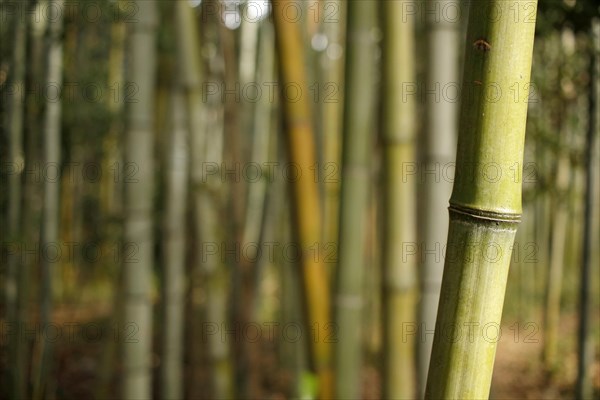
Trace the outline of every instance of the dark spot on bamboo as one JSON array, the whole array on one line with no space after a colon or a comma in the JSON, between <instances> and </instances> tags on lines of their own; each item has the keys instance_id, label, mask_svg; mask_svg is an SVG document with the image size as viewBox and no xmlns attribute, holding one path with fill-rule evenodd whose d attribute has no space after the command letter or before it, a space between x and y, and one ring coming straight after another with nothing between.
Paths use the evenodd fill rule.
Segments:
<instances>
[{"instance_id":1,"label":"dark spot on bamboo","mask_svg":"<svg viewBox=\"0 0 600 400\"><path fill-rule=\"evenodd\" d=\"M473 44L473 45L477 50L485 52L489 51L491 49L491 45L486 40L482 39L477 39Z\"/></svg>"}]
</instances>

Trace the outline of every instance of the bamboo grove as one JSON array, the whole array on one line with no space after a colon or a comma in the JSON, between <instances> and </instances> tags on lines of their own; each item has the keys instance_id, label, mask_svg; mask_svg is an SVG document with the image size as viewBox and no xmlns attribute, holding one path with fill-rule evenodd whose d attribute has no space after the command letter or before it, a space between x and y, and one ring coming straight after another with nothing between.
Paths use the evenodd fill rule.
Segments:
<instances>
[{"instance_id":1,"label":"bamboo grove","mask_svg":"<svg viewBox=\"0 0 600 400\"><path fill-rule=\"evenodd\" d=\"M600 206L599 176L600 7L591 0L173 0L0 0L0 399L415 399L598 398L600 394Z\"/></svg>"}]
</instances>

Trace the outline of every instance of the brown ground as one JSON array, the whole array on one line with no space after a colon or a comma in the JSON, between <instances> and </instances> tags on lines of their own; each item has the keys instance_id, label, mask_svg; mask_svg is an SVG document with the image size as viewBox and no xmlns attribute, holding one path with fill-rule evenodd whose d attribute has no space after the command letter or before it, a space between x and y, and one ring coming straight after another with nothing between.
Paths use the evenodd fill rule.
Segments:
<instances>
[{"instance_id":1,"label":"brown ground","mask_svg":"<svg viewBox=\"0 0 600 400\"><path fill-rule=\"evenodd\" d=\"M563 317L561 328L561 341L559 352L564 355L557 370L552 376L543 370L540 358L542 347L542 331L530 336L531 330L521 330L516 338L510 325L504 326L498 346L491 394L490 399L567 399L574 398L573 386L576 376L576 342L577 319L573 317ZM58 399L90 399L97 398L97 374L101 369L102 355L105 350L104 343L98 342L91 343L78 340L70 343L59 343L56 347L58 378L56 391ZM258 353L261 357L258 383L260 387L257 392L263 394L263 398L284 400L290 392L291 379L286 379L290 375L279 366L276 347L271 343L263 343ZM364 392L365 399L378 399L381 395L381 377L375 366L367 366L363 372ZM99 308L82 313L67 313L63 315L57 309L56 320L87 322L105 320L108 316L105 309ZM594 398L600 399L600 359L597 347L595 361L592 366ZM6 371L6 343L2 343L0 369ZM118 378L111 381L108 395L117 393L115 389L118 384ZM196 376L196 383L202 385L201 380ZM117 378L119 371L114 371ZM197 370L196 374L203 372Z\"/></svg>"}]
</instances>

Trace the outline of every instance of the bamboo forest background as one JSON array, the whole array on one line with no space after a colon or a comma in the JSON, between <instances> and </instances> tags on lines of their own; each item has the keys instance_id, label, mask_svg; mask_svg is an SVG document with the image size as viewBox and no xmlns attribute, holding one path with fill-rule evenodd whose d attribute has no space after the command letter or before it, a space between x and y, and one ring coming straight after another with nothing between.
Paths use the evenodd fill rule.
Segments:
<instances>
[{"instance_id":1,"label":"bamboo forest background","mask_svg":"<svg viewBox=\"0 0 600 400\"><path fill-rule=\"evenodd\" d=\"M469 323L454 334L497 344L495 359L476 360L476 371L494 367L489 398L600 398L600 328L598 107L600 40L599 7L593 0L383 1L127 0L0 0L0 136L1 178L0 399L186 398L207 399L419 398L424 396L430 361L449 228L448 205L454 182L459 124L477 110L472 89L485 84L489 103L509 99L522 112L528 107L523 161L506 168L492 163L471 168L491 183L509 173L523 189L523 213L513 246L503 309L495 307L502 323ZM531 80L503 87L486 81L462 82L479 60L502 48L506 32L490 29L497 41L467 39L469 17L475 30L495 5L494 18L535 31ZM519 57L500 60L504 70L529 63L527 51L505 45ZM491 241L484 250L490 260L506 249ZM441 394L437 381L430 381L426 390ZM457 373L470 377L466 364ZM440 305L453 304L445 294Z\"/></svg>"}]
</instances>

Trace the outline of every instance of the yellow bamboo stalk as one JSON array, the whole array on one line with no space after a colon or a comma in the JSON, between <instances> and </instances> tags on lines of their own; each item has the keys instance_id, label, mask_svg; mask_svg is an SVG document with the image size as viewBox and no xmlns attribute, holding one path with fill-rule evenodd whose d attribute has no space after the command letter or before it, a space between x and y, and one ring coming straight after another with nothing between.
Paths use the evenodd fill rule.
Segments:
<instances>
[{"instance_id":1,"label":"yellow bamboo stalk","mask_svg":"<svg viewBox=\"0 0 600 400\"><path fill-rule=\"evenodd\" d=\"M313 133L308 91L303 57L304 51L298 24L294 24L284 13L291 0L273 2L273 15L282 85L292 85L299 88L300 97L296 99L284 95L282 100L285 119L290 160L302 174L292 184L294 199L294 213L296 234L301 250L301 263L304 282L305 298L310 329L313 336L310 341L313 367L319 376L319 392L321 398L330 398L332 394L331 355L331 346L330 305L327 274L319 253L321 229L319 219L320 213L318 189L310 170L315 166L315 142Z\"/></svg>"}]
</instances>

